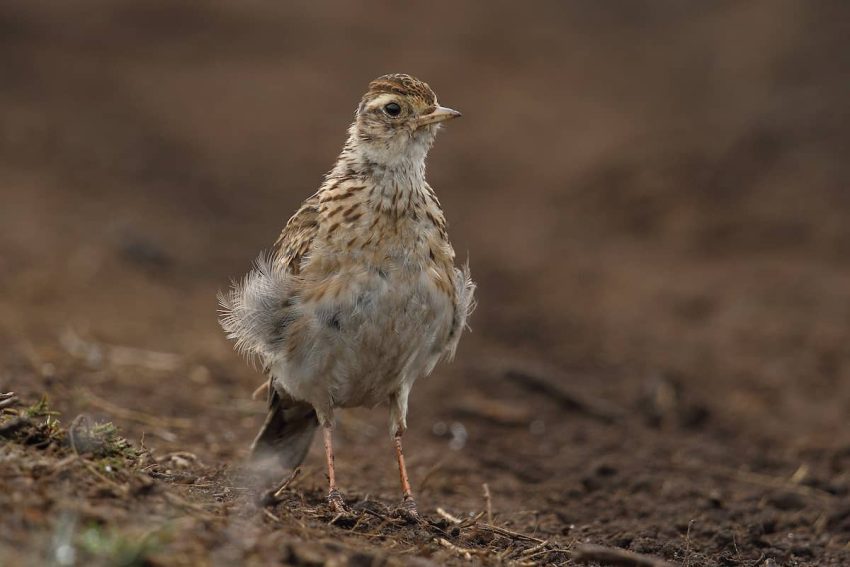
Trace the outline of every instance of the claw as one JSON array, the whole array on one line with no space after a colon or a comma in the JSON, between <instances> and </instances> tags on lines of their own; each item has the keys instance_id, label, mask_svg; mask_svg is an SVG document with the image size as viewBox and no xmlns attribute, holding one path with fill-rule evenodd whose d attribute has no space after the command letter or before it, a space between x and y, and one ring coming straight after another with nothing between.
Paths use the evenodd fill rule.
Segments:
<instances>
[{"instance_id":1,"label":"claw","mask_svg":"<svg viewBox=\"0 0 850 567\"><path fill-rule=\"evenodd\" d=\"M346 514L350 513L350 509L348 507L345 503L339 491L335 488L329 491L328 498L328 503L334 513L339 514Z\"/></svg>"},{"instance_id":2,"label":"claw","mask_svg":"<svg viewBox=\"0 0 850 567\"><path fill-rule=\"evenodd\" d=\"M417 509L416 503L413 497L408 495L404 497L403 501L397 510L397 515L411 523L421 523L422 521Z\"/></svg>"}]
</instances>

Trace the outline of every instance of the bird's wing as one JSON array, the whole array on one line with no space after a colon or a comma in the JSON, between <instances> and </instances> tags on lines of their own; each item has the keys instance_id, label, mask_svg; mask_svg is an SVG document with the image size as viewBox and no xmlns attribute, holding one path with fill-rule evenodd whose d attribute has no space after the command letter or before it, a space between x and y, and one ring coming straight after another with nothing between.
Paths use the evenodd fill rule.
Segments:
<instances>
[{"instance_id":1,"label":"bird's wing","mask_svg":"<svg viewBox=\"0 0 850 567\"><path fill-rule=\"evenodd\" d=\"M443 354L444 358L451 360L454 356L462 332L467 325L467 320L477 304L474 296L476 285L471 278L468 260L462 268L454 268L454 285L455 289L453 310L454 309L452 325Z\"/></svg>"},{"instance_id":2,"label":"bird's wing","mask_svg":"<svg viewBox=\"0 0 850 567\"><path fill-rule=\"evenodd\" d=\"M319 205L318 193L305 200L300 208L289 220L275 243L273 251L278 261L282 263L286 270L293 275L299 274L302 260L309 252L312 243L318 231Z\"/></svg>"}]
</instances>

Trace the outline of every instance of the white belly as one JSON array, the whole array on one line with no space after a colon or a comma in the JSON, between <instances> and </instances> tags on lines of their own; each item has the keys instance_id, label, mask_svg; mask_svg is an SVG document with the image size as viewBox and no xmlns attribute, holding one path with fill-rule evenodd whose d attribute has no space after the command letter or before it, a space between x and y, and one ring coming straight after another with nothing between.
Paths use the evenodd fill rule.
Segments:
<instances>
[{"instance_id":1,"label":"white belly","mask_svg":"<svg viewBox=\"0 0 850 567\"><path fill-rule=\"evenodd\" d=\"M342 291L312 303L306 302L299 307L308 324L303 348L277 363L272 369L273 375L290 396L309 402L318 408L372 406L386 400L404 384L409 385L419 377L430 372L441 355L451 329L453 310L450 298L437 289L429 275L420 269L400 268L385 271L365 268L335 275Z\"/></svg>"}]
</instances>

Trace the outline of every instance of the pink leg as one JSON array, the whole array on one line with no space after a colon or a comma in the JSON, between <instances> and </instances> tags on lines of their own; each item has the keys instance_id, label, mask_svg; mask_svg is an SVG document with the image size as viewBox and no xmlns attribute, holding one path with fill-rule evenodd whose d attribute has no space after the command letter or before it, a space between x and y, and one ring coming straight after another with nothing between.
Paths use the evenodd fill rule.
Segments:
<instances>
[{"instance_id":1,"label":"pink leg","mask_svg":"<svg viewBox=\"0 0 850 567\"><path fill-rule=\"evenodd\" d=\"M327 425L323 427L324 444L326 455L328 471L329 487L328 500L329 504L335 513L346 513L346 506L337 488L336 484L334 463L333 440L333 429L332 425Z\"/></svg>"},{"instance_id":2,"label":"pink leg","mask_svg":"<svg viewBox=\"0 0 850 567\"><path fill-rule=\"evenodd\" d=\"M394 440L395 448L399 467L400 479L403 496L402 511L412 519L419 520L419 516L414 498L412 493L406 468L401 439L401 431L395 435Z\"/></svg>"}]
</instances>

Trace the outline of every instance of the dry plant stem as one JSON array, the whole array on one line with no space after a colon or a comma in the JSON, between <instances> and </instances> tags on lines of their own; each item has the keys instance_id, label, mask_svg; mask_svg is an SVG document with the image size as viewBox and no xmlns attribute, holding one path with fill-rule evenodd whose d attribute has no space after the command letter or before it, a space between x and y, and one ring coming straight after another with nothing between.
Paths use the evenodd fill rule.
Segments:
<instances>
[{"instance_id":1,"label":"dry plant stem","mask_svg":"<svg viewBox=\"0 0 850 567\"><path fill-rule=\"evenodd\" d=\"M281 484L274 493L274 498L280 498L284 490L290 486L296 479L300 474L301 470L300 467L296 467L288 477Z\"/></svg>"},{"instance_id":2,"label":"dry plant stem","mask_svg":"<svg viewBox=\"0 0 850 567\"><path fill-rule=\"evenodd\" d=\"M13 393L6 394L0 395L0 409L16 405L20 402L17 397L15 397Z\"/></svg>"},{"instance_id":3,"label":"dry plant stem","mask_svg":"<svg viewBox=\"0 0 850 567\"><path fill-rule=\"evenodd\" d=\"M439 506L436 510L437 514L450 522L454 524L461 524L462 520L452 515Z\"/></svg>"},{"instance_id":4,"label":"dry plant stem","mask_svg":"<svg viewBox=\"0 0 850 567\"><path fill-rule=\"evenodd\" d=\"M492 525L493 521L492 504L492 500L490 491L489 487L487 483L483 483L483 494L485 499L487 518L487 523Z\"/></svg>"},{"instance_id":5,"label":"dry plant stem","mask_svg":"<svg viewBox=\"0 0 850 567\"><path fill-rule=\"evenodd\" d=\"M539 544L545 543L545 540L517 532L497 526L489 524L477 524L477 528L497 534L512 539L517 539L529 541Z\"/></svg>"},{"instance_id":6,"label":"dry plant stem","mask_svg":"<svg viewBox=\"0 0 850 567\"><path fill-rule=\"evenodd\" d=\"M465 558L466 560L471 561L472 557L471 550L464 548L458 546L454 544L443 538L436 538L436 541L441 545Z\"/></svg>"},{"instance_id":7,"label":"dry plant stem","mask_svg":"<svg viewBox=\"0 0 850 567\"><path fill-rule=\"evenodd\" d=\"M270 512L268 509L264 508L263 511L266 516L274 522L274 523L279 524L283 523L283 521L279 518Z\"/></svg>"},{"instance_id":8,"label":"dry plant stem","mask_svg":"<svg viewBox=\"0 0 850 567\"><path fill-rule=\"evenodd\" d=\"M470 527L477 524L480 519L486 514L482 511L472 517L462 521L457 525L461 528L465 528Z\"/></svg>"},{"instance_id":9,"label":"dry plant stem","mask_svg":"<svg viewBox=\"0 0 850 567\"><path fill-rule=\"evenodd\" d=\"M545 541L525 550L520 553L521 556L528 556L532 555L536 553L544 548L549 545L549 541Z\"/></svg>"},{"instance_id":10,"label":"dry plant stem","mask_svg":"<svg viewBox=\"0 0 850 567\"><path fill-rule=\"evenodd\" d=\"M582 545L577 548L573 554L572 560L581 563L589 563L594 562L604 565L615 565L625 567L672 567L671 564L659 558L628 551L626 550L595 545Z\"/></svg>"},{"instance_id":11,"label":"dry plant stem","mask_svg":"<svg viewBox=\"0 0 850 567\"><path fill-rule=\"evenodd\" d=\"M476 528L496 534L511 540L521 540L535 542L535 546L524 551L523 554L529 554L537 552L550 545L549 541L541 539L487 523L488 524L479 524L478 521L484 516L485 512L481 512L471 519L464 521L449 513L439 506L436 511L440 516L461 528L466 528L474 525ZM506 556L512 549L512 545L507 551Z\"/></svg>"},{"instance_id":12,"label":"dry plant stem","mask_svg":"<svg viewBox=\"0 0 850 567\"><path fill-rule=\"evenodd\" d=\"M280 502L284 490L289 487L292 483L299 475L301 471L299 466L292 471L290 475L277 486L263 493L259 499L259 504L262 506L272 506Z\"/></svg>"}]
</instances>

